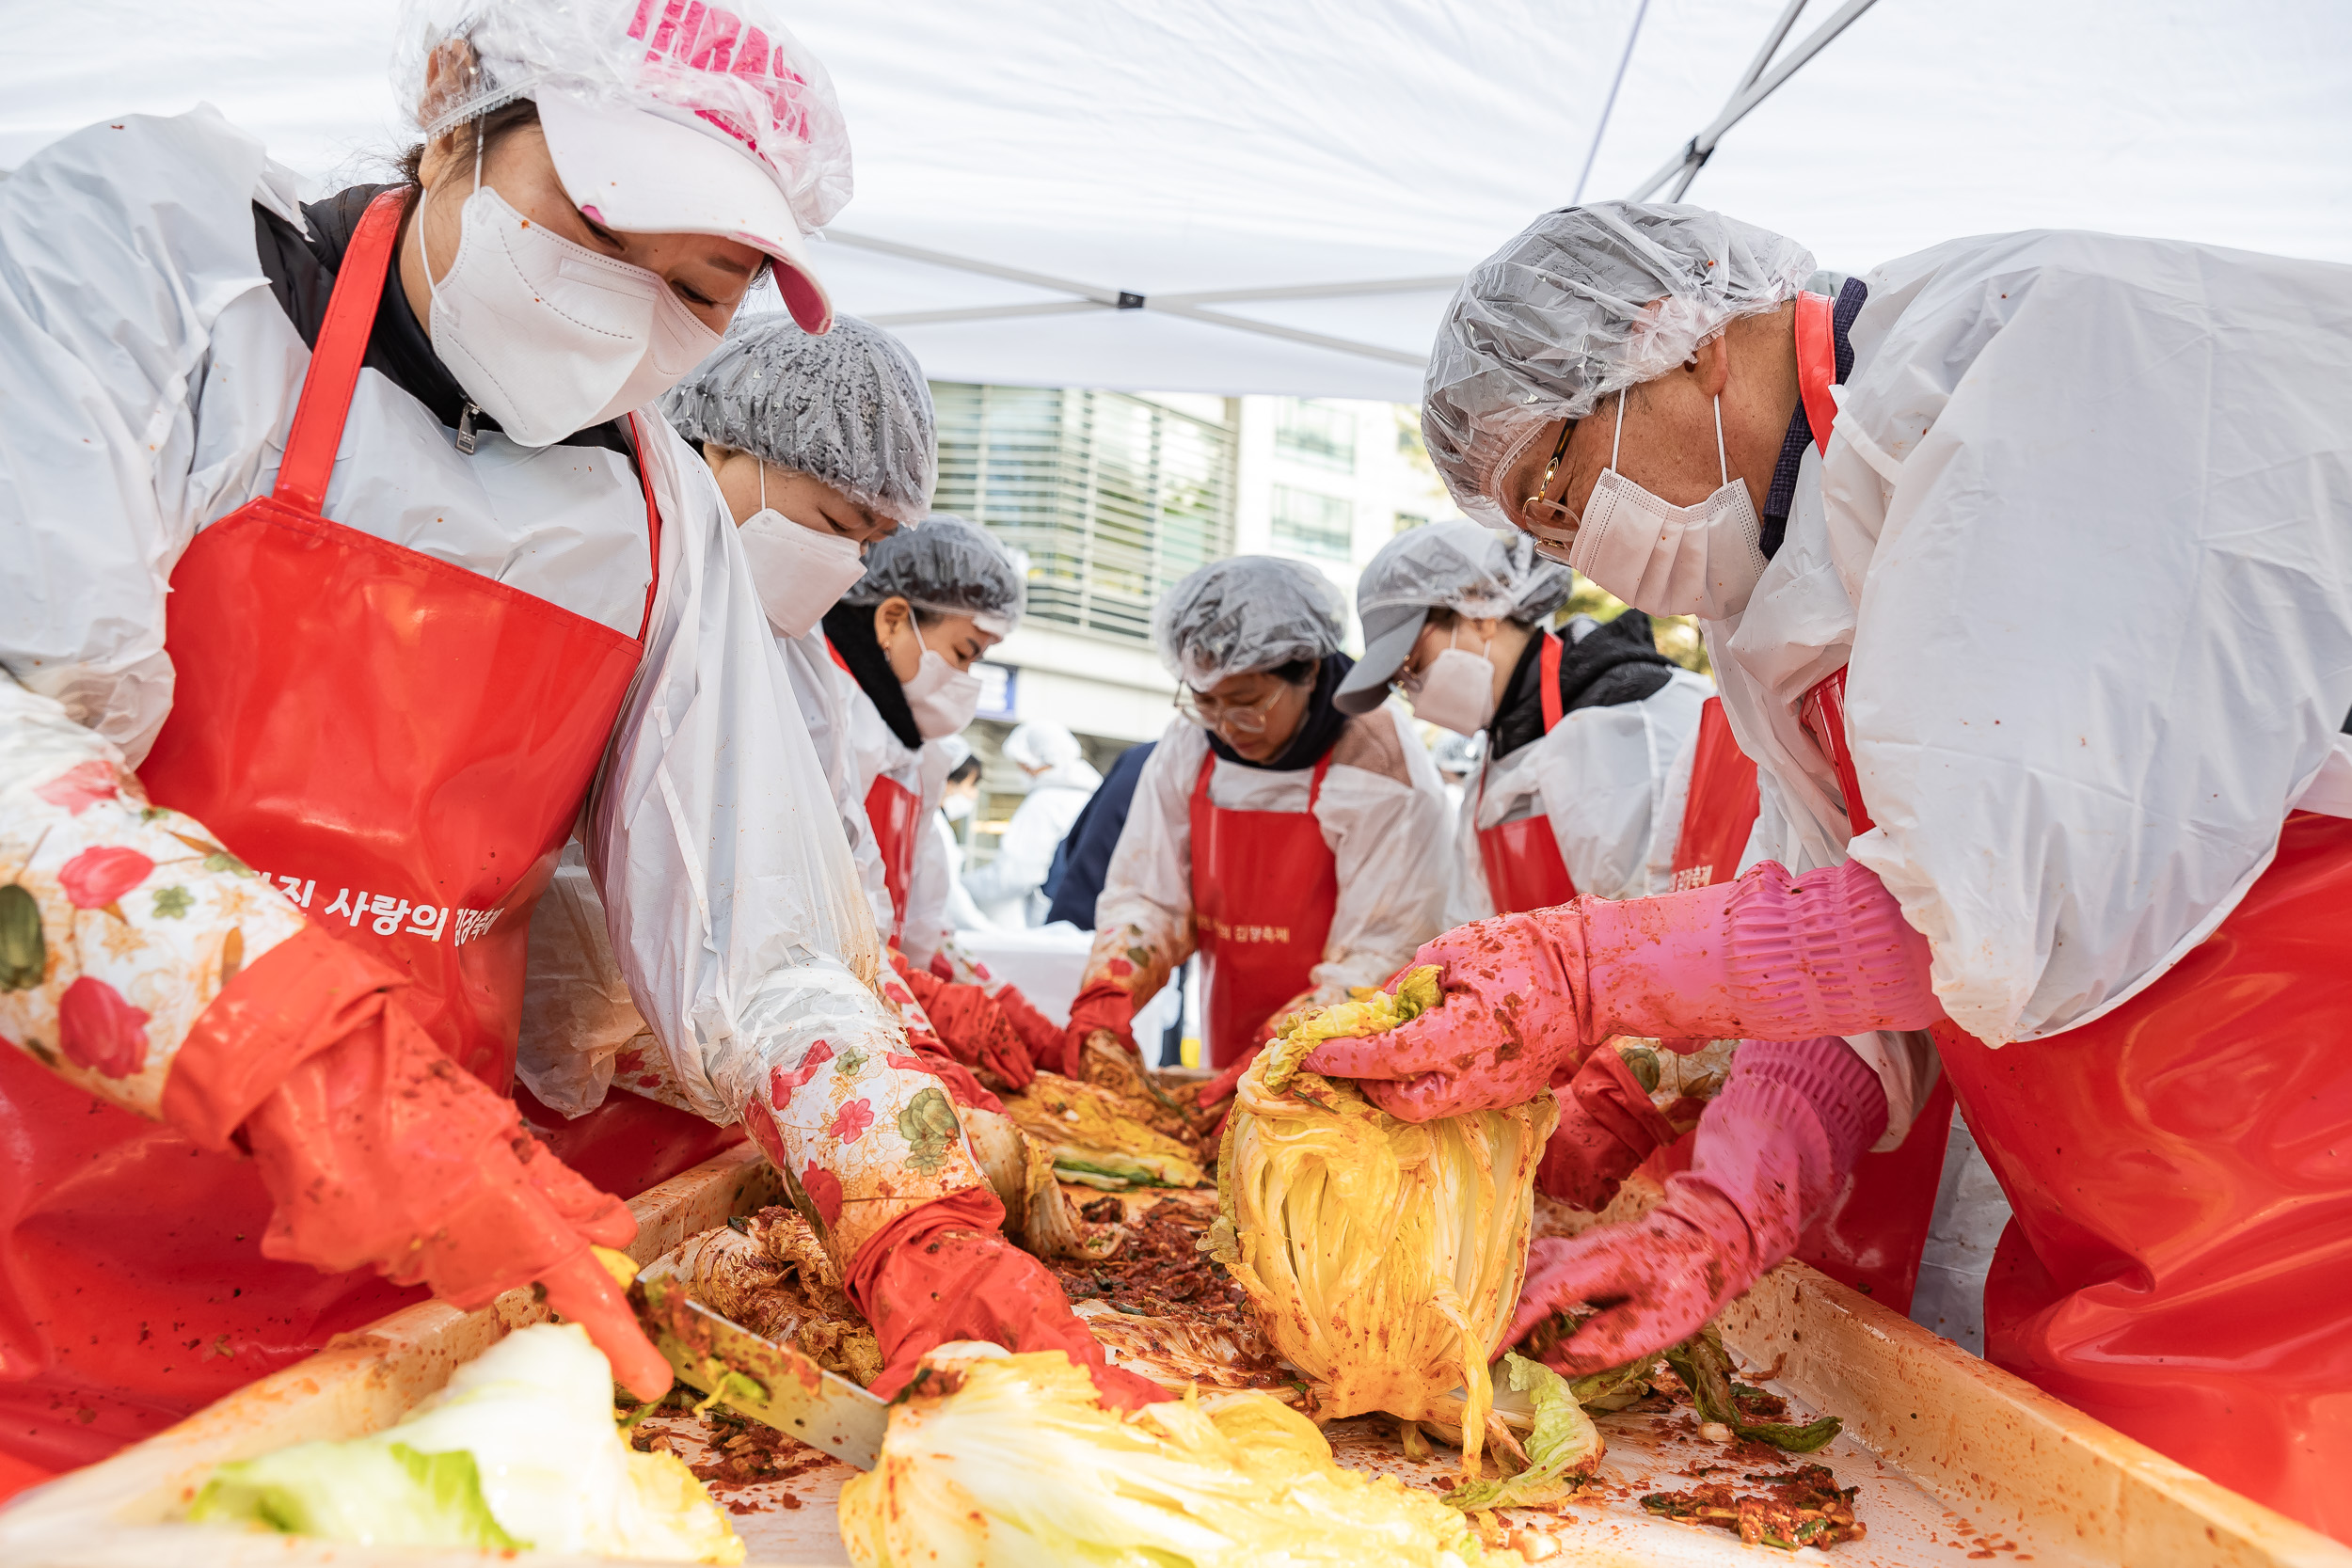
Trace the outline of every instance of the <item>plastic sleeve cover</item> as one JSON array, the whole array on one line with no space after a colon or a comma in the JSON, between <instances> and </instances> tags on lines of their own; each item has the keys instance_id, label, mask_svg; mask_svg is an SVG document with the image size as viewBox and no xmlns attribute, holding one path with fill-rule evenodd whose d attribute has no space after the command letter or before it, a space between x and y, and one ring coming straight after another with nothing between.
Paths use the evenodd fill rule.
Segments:
<instances>
[{"instance_id":1,"label":"plastic sleeve cover","mask_svg":"<svg viewBox=\"0 0 2352 1568\"><path fill-rule=\"evenodd\" d=\"M231 856L192 817L149 806L116 747L66 716L61 705L0 677L0 1036L75 1085L114 1104L153 1118L166 1115L174 1063L190 1033L243 971L308 928L301 913L264 878ZM206 1119L189 1133L216 1147L235 1121L213 1132Z\"/></svg>"}]
</instances>

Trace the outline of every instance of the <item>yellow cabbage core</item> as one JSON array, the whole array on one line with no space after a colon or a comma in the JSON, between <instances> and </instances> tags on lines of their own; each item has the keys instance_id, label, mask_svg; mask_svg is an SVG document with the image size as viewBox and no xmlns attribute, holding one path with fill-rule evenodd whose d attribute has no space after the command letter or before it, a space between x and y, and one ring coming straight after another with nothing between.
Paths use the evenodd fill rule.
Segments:
<instances>
[{"instance_id":1,"label":"yellow cabbage core","mask_svg":"<svg viewBox=\"0 0 2352 1568\"><path fill-rule=\"evenodd\" d=\"M1461 1513L1394 1479L1341 1469L1314 1424L1259 1391L1170 1402L1125 1415L1101 1407L1087 1373L1052 1350L969 1362L954 1392L915 1396L895 1407L877 1468L844 1484L837 1509L842 1538L857 1568L1000 1568L1045 1562L1156 1565L1160 1568L1245 1568L1263 1563L1479 1568L1520 1560L1488 1553Z\"/></svg>"},{"instance_id":2,"label":"yellow cabbage core","mask_svg":"<svg viewBox=\"0 0 2352 1568\"><path fill-rule=\"evenodd\" d=\"M1312 1378L1320 1412L1333 1418L1379 1411L1407 1419L1462 1419L1465 1473L1476 1476L1493 1393L1487 1367L1509 1323L1524 1275L1536 1170L1558 1112L1549 1092L1522 1105L1412 1124L1380 1112L1352 1085L1299 1069L1301 1039L1365 1033L1400 1021L1395 1006L1362 997L1323 1015L1298 1014L1241 1080L1223 1144L1219 1179L1221 1217L1207 1244L1248 1293L1262 1328L1283 1357ZM1416 1011L1415 980L1435 991L1434 969L1406 977L1406 1005ZM1282 1092L1267 1086L1275 1072L1287 1073Z\"/></svg>"}]
</instances>

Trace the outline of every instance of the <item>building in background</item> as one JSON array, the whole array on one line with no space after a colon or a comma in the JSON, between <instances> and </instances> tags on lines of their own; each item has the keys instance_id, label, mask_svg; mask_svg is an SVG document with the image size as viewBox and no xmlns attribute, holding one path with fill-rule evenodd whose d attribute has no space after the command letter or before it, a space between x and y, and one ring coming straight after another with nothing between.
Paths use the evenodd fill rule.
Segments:
<instances>
[{"instance_id":1,"label":"building in background","mask_svg":"<svg viewBox=\"0 0 2352 1568\"><path fill-rule=\"evenodd\" d=\"M984 761L981 800L968 826L970 863L985 863L1018 799L1018 774L996 758L996 745L1021 719L1050 716L1070 726L1103 769L1130 744L1157 737L1171 716L1175 688L1149 643L1151 608L1168 587L1206 562L1240 552L1293 556L1321 568L1351 599L1358 571L1394 531L1454 512L1421 447L1415 408L1387 403L1117 392L933 382L941 460L934 507L977 520L1029 560L1029 605L1021 627L989 656L979 719L970 737Z\"/></svg>"}]
</instances>

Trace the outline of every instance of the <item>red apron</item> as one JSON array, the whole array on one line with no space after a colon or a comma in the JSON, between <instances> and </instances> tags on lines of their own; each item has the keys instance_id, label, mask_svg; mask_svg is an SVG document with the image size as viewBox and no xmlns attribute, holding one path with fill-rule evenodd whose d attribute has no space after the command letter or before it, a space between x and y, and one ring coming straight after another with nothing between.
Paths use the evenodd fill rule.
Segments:
<instances>
[{"instance_id":1,"label":"red apron","mask_svg":"<svg viewBox=\"0 0 2352 1568\"><path fill-rule=\"evenodd\" d=\"M1306 812L1232 811L1213 805L1208 792L1216 759L1214 751L1204 757L1190 800L1191 878L1211 1067L1221 1069L1246 1057L1259 1043L1260 1029L1273 1013L1311 987L1311 970L1324 958L1338 895L1335 859L1314 813L1330 760L1327 752L1313 768Z\"/></svg>"},{"instance_id":2,"label":"red apron","mask_svg":"<svg viewBox=\"0 0 2352 1568\"><path fill-rule=\"evenodd\" d=\"M1577 893L1561 854L1548 815L1535 814L1477 831L1479 852L1496 915L1549 908L1568 902ZM1558 679L1564 645L1556 635L1546 630L1539 657L1543 734L1550 734L1564 716ZM1492 766L1491 759L1481 770L1480 794L1482 801L1486 775Z\"/></svg>"},{"instance_id":3,"label":"red apron","mask_svg":"<svg viewBox=\"0 0 2352 1568\"><path fill-rule=\"evenodd\" d=\"M1685 807L1673 864L1672 891L1709 885L1735 878L1759 810L1756 765L1737 747L1720 697L1710 696L1702 707Z\"/></svg>"},{"instance_id":4,"label":"red apron","mask_svg":"<svg viewBox=\"0 0 2352 1568\"><path fill-rule=\"evenodd\" d=\"M2211 1479L2339 1538L2352 1541L2352 1079L2344 1052L2352 1007L2352 820L2297 811L2287 817L2274 863L2212 935L2122 1006L2052 1037L1993 1050L1947 1021L1933 1030L1947 1075L2014 1212L1996 1251L1985 1295L1987 1358ZM1843 670L1808 692L1805 714L1832 757L1857 834L1870 826L1842 721Z\"/></svg>"},{"instance_id":5,"label":"red apron","mask_svg":"<svg viewBox=\"0 0 2352 1568\"><path fill-rule=\"evenodd\" d=\"M532 902L548 879L589 786L640 656L639 641L527 594L324 518L321 510L406 194L379 196L353 236L312 357L275 490L199 531L172 572L166 641L178 675L172 712L139 775L153 801L187 812L333 932L397 964L414 979L405 1003L444 1051L503 1094L511 1079ZM0 1450L51 1469L90 1462L425 1292L390 1287L371 1273L327 1275L258 1252L272 1206L249 1159L201 1150L166 1126L96 1101L12 1051L0 1061ZM647 515L657 562L659 520L647 484Z\"/></svg>"},{"instance_id":6,"label":"red apron","mask_svg":"<svg viewBox=\"0 0 2352 1568\"><path fill-rule=\"evenodd\" d=\"M895 779L878 777L866 794L866 821L874 831L874 847L882 853L882 885L890 890L890 946L897 947L907 927L907 889L914 885L914 850L923 831L923 798Z\"/></svg>"}]
</instances>

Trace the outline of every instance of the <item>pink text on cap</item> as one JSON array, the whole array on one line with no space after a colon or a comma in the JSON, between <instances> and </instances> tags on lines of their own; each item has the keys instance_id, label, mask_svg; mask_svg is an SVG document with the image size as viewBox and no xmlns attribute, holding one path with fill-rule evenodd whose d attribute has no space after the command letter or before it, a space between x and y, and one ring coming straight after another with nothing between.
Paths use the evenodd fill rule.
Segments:
<instances>
[{"instance_id":1,"label":"pink text on cap","mask_svg":"<svg viewBox=\"0 0 2352 1568\"><path fill-rule=\"evenodd\" d=\"M641 0L627 36L648 43L647 62L667 60L692 71L738 76L769 100L773 128L807 143L813 130L799 97L806 80L789 68L783 48L772 45L767 35L731 11L695 0ZM757 153L761 150L758 132L716 110L697 107L695 114Z\"/></svg>"}]
</instances>

